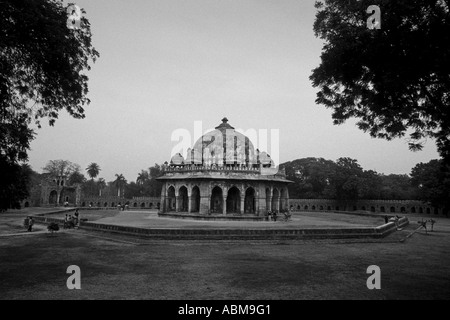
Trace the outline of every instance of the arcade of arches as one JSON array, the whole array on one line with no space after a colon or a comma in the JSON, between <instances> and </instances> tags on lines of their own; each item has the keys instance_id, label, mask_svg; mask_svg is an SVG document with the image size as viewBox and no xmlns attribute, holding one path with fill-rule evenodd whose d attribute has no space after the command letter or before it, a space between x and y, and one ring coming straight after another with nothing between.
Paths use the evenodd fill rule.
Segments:
<instances>
[{"instance_id":1,"label":"arcade of arches","mask_svg":"<svg viewBox=\"0 0 450 320\"><path fill-rule=\"evenodd\" d=\"M209 214L253 214L255 215L264 214L268 211L278 211L287 209L289 205L289 200L286 186L273 184L255 183L206 182L207 181L194 184L187 184L183 183L175 184L166 184L165 188L162 192L162 212L179 212Z\"/></svg>"}]
</instances>

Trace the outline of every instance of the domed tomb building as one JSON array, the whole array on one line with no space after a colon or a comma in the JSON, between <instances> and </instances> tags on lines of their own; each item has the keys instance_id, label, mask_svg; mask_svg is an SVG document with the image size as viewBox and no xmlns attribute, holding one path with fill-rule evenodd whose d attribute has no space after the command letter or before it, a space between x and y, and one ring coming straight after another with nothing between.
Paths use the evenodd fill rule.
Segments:
<instances>
[{"instance_id":1,"label":"domed tomb building","mask_svg":"<svg viewBox=\"0 0 450 320\"><path fill-rule=\"evenodd\" d=\"M269 211L278 211L288 209L289 196L287 186L289 182L286 178L284 171L279 171L268 154L255 149L252 143L248 137L236 131L224 117L221 124L212 131L205 134L195 143L192 149L188 149L186 159L179 153L173 156L170 162L163 167L164 175L158 179L163 182L161 194L161 204L160 215L172 213L180 213L204 215L244 215L263 216Z\"/></svg>"}]
</instances>

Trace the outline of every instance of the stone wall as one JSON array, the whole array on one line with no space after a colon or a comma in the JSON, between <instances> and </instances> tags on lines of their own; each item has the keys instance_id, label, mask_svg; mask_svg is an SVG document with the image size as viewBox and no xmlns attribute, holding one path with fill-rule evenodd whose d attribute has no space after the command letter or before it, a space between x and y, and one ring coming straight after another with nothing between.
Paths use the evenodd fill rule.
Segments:
<instances>
[{"instance_id":1,"label":"stone wall","mask_svg":"<svg viewBox=\"0 0 450 320\"><path fill-rule=\"evenodd\" d=\"M289 199L289 206L292 211L364 211L378 213L399 214L416 213L439 214L449 214L440 208L435 208L428 204L417 200L366 200L346 201L342 201L327 199Z\"/></svg>"},{"instance_id":2,"label":"stone wall","mask_svg":"<svg viewBox=\"0 0 450 320\"><path fill-rule=\"evenodd\" d=\"M108 196L106 197L86 197L81 199L80 206L82 207L105 208L117 208L118 205L128 204L130 210L131 209L145 208L148 209L158 209L160 205L160 197L134 197L131 199L127 199L122 197L114 196Z\"/></svg>"}]
</instances>

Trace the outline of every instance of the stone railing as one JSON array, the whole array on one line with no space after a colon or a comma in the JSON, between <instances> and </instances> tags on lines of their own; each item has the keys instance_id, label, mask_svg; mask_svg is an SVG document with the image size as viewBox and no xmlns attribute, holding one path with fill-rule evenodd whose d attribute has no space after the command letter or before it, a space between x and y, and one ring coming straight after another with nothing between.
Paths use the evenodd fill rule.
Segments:
<instances>
[{"instance_id":1,"label":"stone railing","mask_svg":"<svg viewBox=\"0 0 450 320\"><path fill-rule=\"evenodd\" d=\"M189 172L212 171L220 171L247 172L260 173L260 167L256 167L241 165L225 165L227 166L220 165L216 165L195 165L173 166L168 166L163 169L164 172Z\"/></svg>"}]
</instances>

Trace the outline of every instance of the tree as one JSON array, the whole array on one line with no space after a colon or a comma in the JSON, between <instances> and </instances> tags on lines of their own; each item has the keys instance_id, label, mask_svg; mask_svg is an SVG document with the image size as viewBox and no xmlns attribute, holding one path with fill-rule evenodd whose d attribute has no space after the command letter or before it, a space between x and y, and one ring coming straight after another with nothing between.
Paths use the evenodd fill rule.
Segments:
<instances>
[{"instance_id":1,"label":"tree","mask_svg":"<svg viewBox=\"0 0 450 320\"><path fill-rule=\"evenodd\" d=\"M84 72L90 69L89 63L96 60L99 56L98 52L92 47L90 25L84 14L81 19L81 28L77 30L67 28L67 10L59 0L0 0L0 137L0 160L2 164L2 175L17 172L17 163L27 161L30 142L36 134L30 127L33 121L39 128L41 119L46 118L52 126L63 108L74 118L84 118L84 106L90 102L86 96L88 92L88 78ZM18 190L19 180L13 179L5 186L3 177L0 193L5 194L12 190Z\"/></svg>"},{"instance_id":2,"label":"tree","mask_svg":"<svg viewBox=\"0 0 450 320\"><path fill-rule=\"evenodd\" d=\"M80 173L80 166L67 160L49 160L43 170L44 172L49 174L51 178L55 179L60 177L69 178L72 174L76 172Z\"/></svg>"},{"instance_id":3,"label":"tree","mask_svg":"<svg viewBox=\"0 0 450 320\"><path fill-rule=\"evenodd\" d=\"M97 177L101 169L97 163L90 163L86 169L86 170L91 179L92 180Z\"/></svg>"},{"instance_id":4,"label":"tree","mask_svg":"<svg viewBox=\"0 0 450 320\"><path fill-rule=\"evenodd\" d=\"M436 139L438 151L447 163L450 159L450 67L450 23L449 4L447 0L376 0L326 0L316 2L317 13L314 28L315 34L325 41L322 53L320 66L314 69L310 78L314 87L319 87L316 102L332 109L334 124L341 124L351 117L359 119L357 126L372 136L389 140L398 137L404 137L409 131L409 146L411 150L420 150L423 146L423 139L430 137ZM365 25L369 16L366 12L367 8L374 4L380 5L381 13L381 29L370 29Z\"/></svg>"},{"instance_id":5,"label":"tree","mask_svg":"<svg viewBox=\"0 0 450 320\"><path fill-rule=\"evenodd\" d=\"M162 182L158 180L156 179L160 177L164 174L163 173L162 166L158 164L155 163L155 165L149 168L149 180L147 184L146 185L146 189L149 195L155 197L161 196Z\"/></svg>"},{"instance_id":6,"label":"tree","mask_svg":"<svg viewBox=\"0 0 450 320\"><path fill-rule=\"evenodd\" d=\"M394 200L407 200L416 199L416 194L414 186L411 184L411 180L410 176L404 174L402 175L398 174L382 175L381 177L382 179L381 194L379 199Z\"/></svg>"},{"instance_id":7,"label":"tree","mask_svg":"<svg viewBox=\"0 0 450 320\"><path fill-rule=\"evenodd\" d=\"M145 170L141 170L141 173L139 173L135 183L141 186L147 181L148 181L150 176L149 177L149 172Z\"/></svg>"},{"instance_id":8,"label":"tree","mask_svg":"<svg viewBox=\"0 0 450 320\"><path fill-rule=\"evenodd\" d=\"M131 182L125 186L124 191L124 197L128 199L132 199L133 197L137 197L142 196L141 192L142 190L140 186L136 183L133 181Z\"/></svg>"},{"instance_id":9,"label":"tree","mask_svg":"<svg viewBox=\"0 0 450 320\"><path fill-rule=\"evenodd\" d=\"M90 179L89 179L82 184L82 191L84 196L89 197L95 197L97 196L99 192L97 183L94 180Z\"/></svg>"},{"instance_id":10,"label":"tree","mask_svg":"<svg viewBox=\"0 0 450 320\"><path fill-rule=\"evenodd\" d=\"M99 179L97 183L97 184L99 191L99 195L101 198L102 194L102 190L106 187L106 182L103 178L99 178Z\"/></svg>"},{"instance_id":11,"label":"tree","mask_svg":"<svg viewBox=\"0 0 450 320\"><path fill-rule=\"evenodd\" d=\"M293 181L294 183L288 185L289 195L294 198L323 198L327 196L330 196L326 191L329 185L329 178L334 169L335 165L333 161L320 158L304 158L285 163L279 166L286 170L287 179Z\"/></svg>"},{"instance_id":12,"label":"tree","mask_svg":"<svg viewBox=\"0 0 450 320\"><path fill-rule=\"evenodd\" d=\"M74 172L70 174L68 182L69 182L69 185L80 184L82 184L86 182L86 179L82 173L78 171L74 171Z\"/></svg>"},{"instance_id":13,"label":"tree","mask_svg":"<svg viewBox=\"0 0 450 320\"><path fill-rule=\"evenodd\" d=\"M444 164L442 160L431 160L430 162L417 164L411 171L411 182L418 190L418 197L420 200L429 202L436 207L440 207L447 211L450 207L450 166Z\"/></svg>"},{"instance_id":14,"label":"tree","mask_svg":"<svg viewBox=\"0 0 450 320\"><path fill-rule=\"evenodd\" d=\"M116 178L115 182L114 180L114 185L116 188L118 192L118 197L122 197L120 196L123 195L123 190L127 182L123 174L115 174Z\"/></svg>"},{"instance_id":15,"label":"tree","mask_svg":"<svg viewBox=\"0 0 450 320\"><path fill-rule=\"evenodd\" d=\"M2 174L0 181L0 213L8 209L20 209L20 202L28 196L31 176L33 172L27 164L20 165L16 164L12 164L5 160L4 158L0 157L0 171Z\"/></svg>"}]
</instances>

